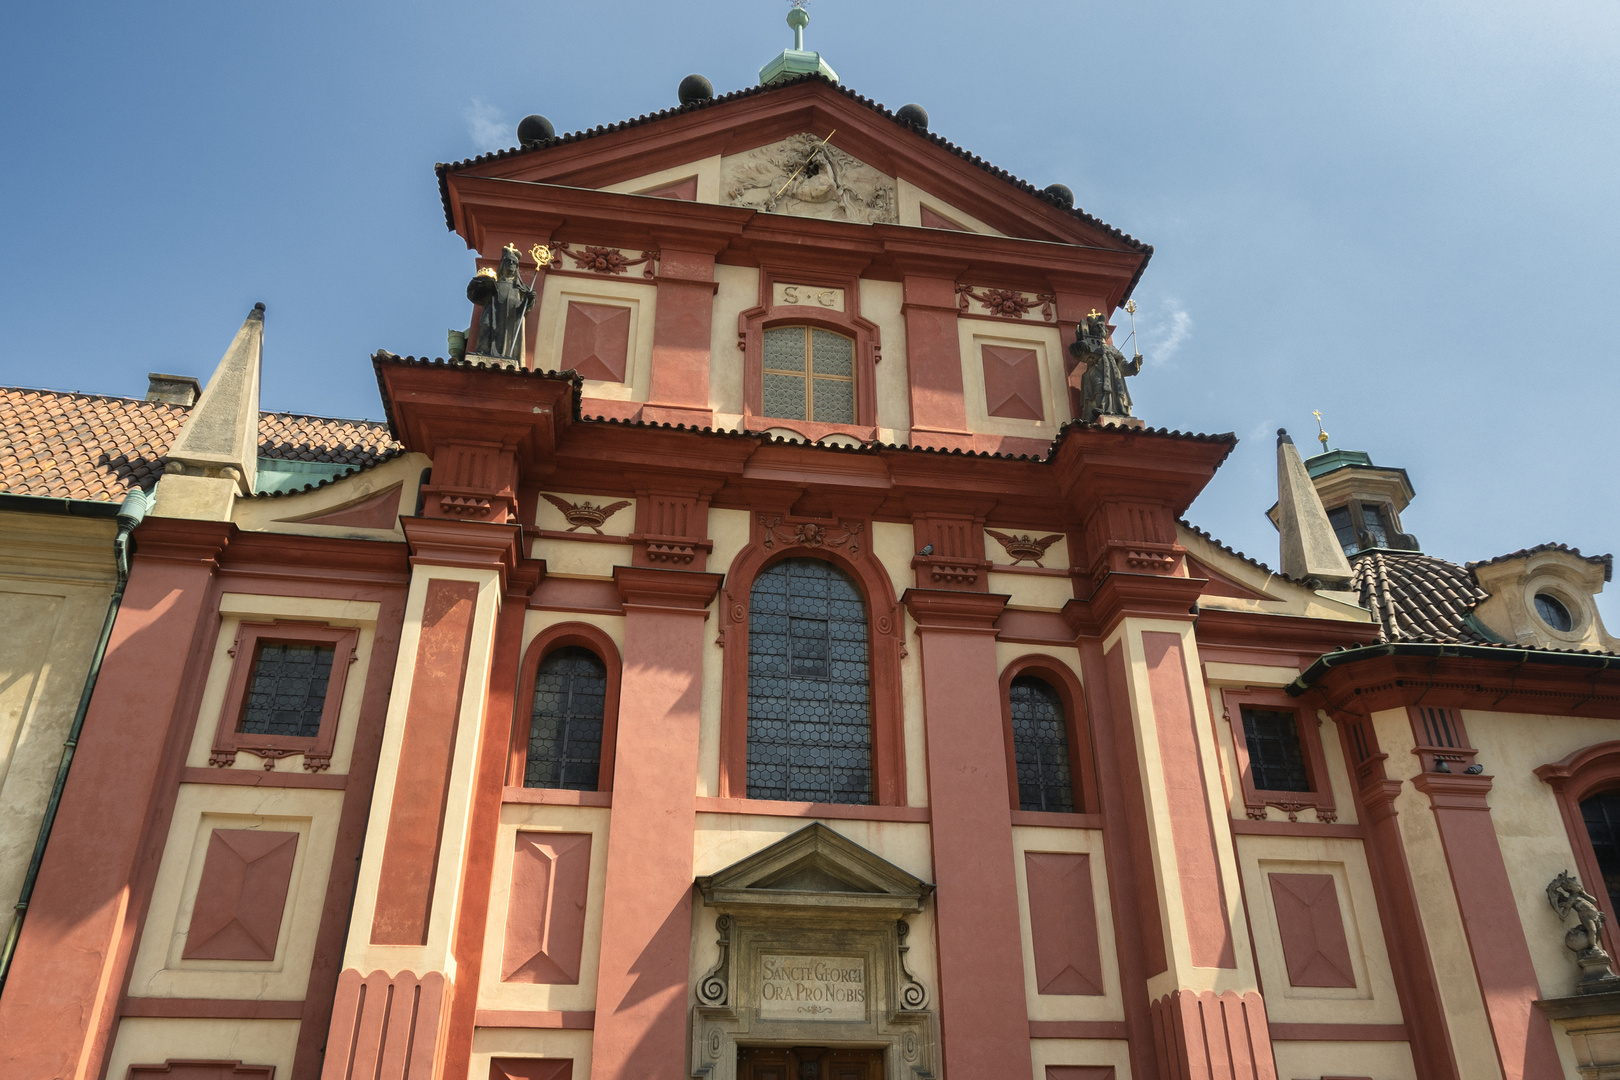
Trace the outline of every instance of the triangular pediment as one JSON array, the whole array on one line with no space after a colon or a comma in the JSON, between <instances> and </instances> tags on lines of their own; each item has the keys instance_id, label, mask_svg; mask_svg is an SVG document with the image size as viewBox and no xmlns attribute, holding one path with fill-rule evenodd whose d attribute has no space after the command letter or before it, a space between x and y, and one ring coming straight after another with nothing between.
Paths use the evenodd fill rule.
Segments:
<instances>
[{"instance_id":1,"label":"triangular pediment","mask_svg":"<svg viewBox=\"0 0 1620 1080\"><path fill-rule=\"evenodd\" d=\"M448 221L461 232L454 186L462 175L694 201L866 224L898 224L1072 244L1144 255L1151 249L1085 213L1063 206L1039 190L935 135L910 126L882 106L815 76L746 89L707 101L439 167ZM799 164L823 166L788 180Z\"/></svg>"},{"instance_id":2,"label":"triangular pediment","mask_svg":"<svg viewBox=\"0 0 1620 1080\"><path fill-rule=\"evenodd\" d=\"M750 907L836 909L887 915L918 911L934 887L820 823L815 823L717 872L697 879L697 884L710 906L730 909Z\"/></svg>"}]
</instances>

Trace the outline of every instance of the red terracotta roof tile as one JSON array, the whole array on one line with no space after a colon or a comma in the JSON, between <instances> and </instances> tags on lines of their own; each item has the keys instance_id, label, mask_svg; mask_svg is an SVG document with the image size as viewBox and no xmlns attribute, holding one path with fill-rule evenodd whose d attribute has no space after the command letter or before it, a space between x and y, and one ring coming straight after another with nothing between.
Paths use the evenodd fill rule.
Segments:
<instances>
[{"instance_id":1,"label":"red terracotta roof tile","mask_svg":"<svg viewBox=\"0 0 1620 1080\"><path fill-rule=\"evenodd\" d=\"M150 487L164 472L167 451L189 415L189 407L128 398L21 388L0 388L0 493L109 502L118 502L131 487ZM339 463L362 469L401 452L384 422L334 419L269 412L260 415L260 456L270 458Z\"/></svg>"}]
</instances>

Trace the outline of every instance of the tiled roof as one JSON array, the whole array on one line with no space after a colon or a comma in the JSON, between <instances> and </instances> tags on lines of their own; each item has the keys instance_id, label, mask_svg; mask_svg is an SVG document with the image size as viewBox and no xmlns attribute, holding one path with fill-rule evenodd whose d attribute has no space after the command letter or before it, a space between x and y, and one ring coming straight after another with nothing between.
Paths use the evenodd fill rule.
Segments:
<instances>
[{"instance_id":1,"label":"tiled roof","mask_svg":"<svg viewBox=\"0 0 1620 1080\"><path fill-rule=\"evenodd\" d=\"M1464 564L1471 572L1475 567L1487 566L1511 560L1523 558L1550 551L1563 552L1592 564L1605 566L1604 581L1612 581L1613 555L1590 556L1582 555L1579 549L1560 543L1544 543L1481 561Z\"/></svg>"},{"instance_id":2,"label":"tiled roof","mask_svg":"<svg viewBox=\"0 0 1620 1080\"><path fill-rule=\"evenodd\" d=\"M164 472L167 451L188 416L189 407L129 398L21 388L0 388L0 493L110 502L119 501L130 487L150 487ZM339 463L358 468L375 464L401 452L384 423L364 420L338 420L284 413L261 413L259 454L268 458Z\"/></svg>"},{"instance_id":3,"label":"tiled roof","mask_svg":"<svg viewBox=\"0 0 1620 1080\"><path fill-rule=\"evenodd\" d=\"M453 163L441 163L436 166L447 227L453 231L455 227L448 186L447 174L468 167L634 128L683 114L778 90L802 82L819 81L848 98L891 120L900 127L927 140L1013 186L1048 203L1151 258L1154 248L1076 207L1064 207L1042 189L992 164L936 134L910 124L882 105L818 74L810 73L767 85L749 87L703 101L662 110L627 120L488 153ZM1134 288L1146 266L1145 258L1127 292Z\"/></svg>"},{"instance_id":4,"label":"tiled roof","mask_svg":"<svg viewBox=\"0 0 1620 1080\"><path fill-rule=\"evenodd\" d=\"M1490 640L1467 622L1474 608L1487 597L1464 566L1418 552L1374 550L1352 556L1353 586L1359 593L1361 606L1368 608L1382 628L1382 639L1389 642L1418 642L1460 644L1481 644Z\"/></svg>"}]
</instances>

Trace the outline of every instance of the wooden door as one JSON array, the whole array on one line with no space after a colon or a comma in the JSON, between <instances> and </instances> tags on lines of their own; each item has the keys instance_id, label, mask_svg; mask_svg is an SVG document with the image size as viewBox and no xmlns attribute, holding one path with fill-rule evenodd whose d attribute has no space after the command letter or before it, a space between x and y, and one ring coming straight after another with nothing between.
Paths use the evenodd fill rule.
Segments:
<instances>
[{"instance_id":1,"label":"wooden door","mask_svg":"<svg viewBox=\"0 0 1620 1080\"><path fill-rule=\"evenodd\" d=\"M824 1047L742 1047L738 1055L738 1080L884 1080L883 1051L874 1049L836 1049Z\"/></svg>"}]
</instances>

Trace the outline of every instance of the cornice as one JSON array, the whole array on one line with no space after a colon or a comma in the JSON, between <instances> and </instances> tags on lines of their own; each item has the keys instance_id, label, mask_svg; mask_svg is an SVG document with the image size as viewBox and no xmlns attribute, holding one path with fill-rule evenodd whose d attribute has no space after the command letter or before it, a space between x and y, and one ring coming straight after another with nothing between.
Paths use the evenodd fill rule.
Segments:
<instances>
[{"instance_id":1,"label":"cornice","mask_svg":"<svg viewBox=\"0 0 1620 1080\"><path fill-rule=\"evenodd\" d=\"M627 607L647 607L706 613L723 580L723 575L701 572L619 565L614 568L614 583Z\"/></svg>"},{"instance_id":2,"label":"cornice","mask_svg":"<svg viewBox=\"0 0 1620 1080\"><path fill-rule=\"evenodd\" d=\"M1006 595L959 591L911 588L900 599L920 629L951 629L995 632L994 622L1000 617L1010 597Z\"/></svg>"}]
</instances>

